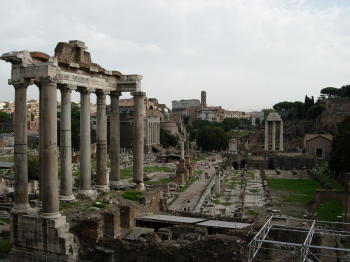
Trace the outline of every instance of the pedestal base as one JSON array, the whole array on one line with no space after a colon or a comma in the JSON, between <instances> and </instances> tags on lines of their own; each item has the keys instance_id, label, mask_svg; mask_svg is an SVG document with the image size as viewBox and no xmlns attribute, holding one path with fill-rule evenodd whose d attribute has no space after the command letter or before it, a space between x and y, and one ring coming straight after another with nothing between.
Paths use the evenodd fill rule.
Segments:
<instances>
[{"instance_id":1,"label":"pedestal base","mask_svg":"<svg viewBox=\"0 0 350 262\"><path fill-rule=\"evenodd\" d=\"M95 192L91 189L87 189L89 190L79 190L78 193L79 195L84 196L89 196L87 197L91 196L94 196L95 194Z\"/></svg>"},{"instance_id":2,"label":"pedestal base","mask_svg":"<svg viewBox=\"0 0 350 262\"><path fill-rule=\"evenodd\" d=\"M70 201L75 200L75 196L73 194L71 195L60 195L59 198L60 201Z\"/></svg>"},{"instance_id":3,"label":"pedestal base","mask_svg":"<svg viewBox=\"0 0 350 262\"><path fill-rule=\"evenodd\" d=\"M66 222L66 217L62 216L52 219L41 218L36 212L35 214L25 215L11 214L11 231L13 243L13 248L9 255L9 261L19 261L23 262L28 261L76 261L78 253L76 244L73 240L73 235L69 231L69 226Z\"/></svg>"},{"instance_id":4,"label":"pedestal base","mask_svg":"<svg viewBox=\"0 0 350 262\"><path fill-rule=\"evenodd\" d=\"M107 185L96 185L95 187L97 191L102 192L100 191L105 192L109 192L110 190L109 186Z\"/></svg>"},{"instance_id":5,"label":"pedestal base","mask_svg":"<svg viewBox=\"0 0 350 262\"><path fill-rule=\"evenodd\" d=\"M14 204L13 209L12 207L11 213L16 214L27 214L31 212L31 208L29 204Z\"/></svg>"},{"instance_id":6,"label":"pedestal base","mask_svg":"<svg viewBox=\"0 0 350 262\"><path fill-rule=\"evenodd\" d=\"M56 212L52 213L40 213L40 216L45 219L55 219L60 217L61 216L60 212Z\"/></svg>"},{"instance_id":7,"label":"pedestal base","mask_svg":"<svg viewBox=\"0 0 350 262\"><path fill-rule=\"evenodd\" d=\"M145 190L145 188L144 183L136 183L135 188L135 189L140 190Z\"/></svg>"}]
</instances>

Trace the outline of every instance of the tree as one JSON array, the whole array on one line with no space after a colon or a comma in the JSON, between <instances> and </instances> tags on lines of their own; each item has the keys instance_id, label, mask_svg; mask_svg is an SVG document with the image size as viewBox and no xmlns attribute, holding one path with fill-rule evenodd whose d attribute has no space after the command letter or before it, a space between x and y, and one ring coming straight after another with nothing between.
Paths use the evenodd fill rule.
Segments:
<instances>
[{"instance_id":1,"label":"tree","mask_svg":"<svg viewBox=\"0 0 350 262\"><path fill-rule=\"evenodd\" d=\"M202 150L208 151L217 150L223 150L227 148L228 146L228 137L223 129L219 127L206 126L199 130L196 141L198 146L202 148Z\"/></svg>"},{"instance_id":2,"label":"tree","mask_svg":"<svg viewBox=\"0 0 350 262\"><path fill-rule=\"evenodd\" d=\"M29 155L28 158L28 179L31 180L39 180L39 164L40 166L39 157L36 155Z\"/></svg>"},{"instance_id":3,"label":"tree","mask_svg":"<svg viewBox=\"0 0 350 262\"><path fill-rule=\"evenodd\" d=\"M223 128L226 132L236 128L240 127L240 120L235 118L225 118L222 123L222 126Z\"/></svg>"},{"instance_id":4,"label":"tree","mask_svg":"<svg viewBox=\"0 0 350 262\"><path fill-rule=\"evenodd\" d=\"M10 115L8 113L4 112L0 112L0 121L6 121L10 119Z\"/></svg>"},{"instance_id":5,"label":"tree","mask_svg":"<svg viewBox=\"0 0 350 262\"><path fill-rule=\"evenodd\" d=\"M327 95L328 98L337 96L339 93L339 89L334 87L325 87L327 88L323 88L320 92L322 94Z\"/></svg>"},{"instance_id":6,"label":"tree","mask_svg":"<svg viewBox=\"0 0 350 262\"><path fill-rule=\"evenodd\" d=\"M341 87L339 91L339 95L343 97L350 97L350 85L345 85Z\"/></svg>"},{"instance_id":7,"label":"tree","mask_svg":"<svg viewBox=\"0 0 350 262\"><path fill-rule=\"evenodd\" d=\"M175 136L171 134L167 131L161 128L160 131L160 142L162 146L166 148L167 147L171 146L175 147L177 145L178 141L178 137Z\"/></svg>"},{"instance_id":8,"label":"tree","mask_svg":"<svg viewBox=\"0 0 350 262\"><path fill-rule=\"evenodd\" d=\"M350 116L347 116L342 123L339 124L338 129L338 134L334 137L331 155L329 164L332 171L337 175L343 174L350 171Z\"/></svg>"},{"instance_id":9,"label":"tree","mask_svg":"<svg viewBox=\"0 0 350 262\"><path fill-rule=\"evenodd\" d=\"M305 116L308 119L314 119L322 113L325 107L325 105L323 104L315 104L315 105L309 108L306 113Z\"/></svg>"}]
</instances>

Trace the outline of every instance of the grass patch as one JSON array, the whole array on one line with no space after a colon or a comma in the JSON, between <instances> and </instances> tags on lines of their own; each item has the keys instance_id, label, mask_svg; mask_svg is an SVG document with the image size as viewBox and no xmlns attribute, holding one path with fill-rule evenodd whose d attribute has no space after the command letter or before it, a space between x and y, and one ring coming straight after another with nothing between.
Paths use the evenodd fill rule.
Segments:
<instances>
[{"instance_id":1,"label":"grass patch","mask_svg":"<svg viewBox=\"0 0 350 262\"><path fill-rule=\"evenodd\" d=\"M316 210L317 214L317 218L318 220L331 221L337 221L337 216L341 216L343 212L343 208L340 202L336 200L329 200L322 202Z\"/></svg>"},{"instance_id":2,"label":"grass patch","mask_svg":"<svg viewBox=\"0 0 350 262\"><path fill-rule=\"evenodd\" d=\"M318 174L317 177L319 180L321 182L326 186L334 190L341 191L345 190L344 189L343 185L342 185L335 180L328 176L329 175L323 174Z\"/></svg>"},{"instance_id":3,"label":"grass patch","mask_svg":"<svg viewBox=\"0 0 350 262\"><path fill-rule=\"evenodd\" d=\"M308 179L267 179L268 187L274 190L287 191L285 195L281 195L283 200L289 202L295 202L300 204L306 208L310 202L315 198L315 190L320 189L320 185L316 182L312 180Z\"/></svg>"},{"instance_id":4,"label":"grass patch","mask_svg":"<svg viewBox=\"0 0 350 262\"><path fill-rule=\"evenodd\" d=\"M12 245L10 241L11 240L4 239L0 239L0 254L8 254L10 251L12 247Z\"/></svg>"},{"instance_id":5,"label":"grass patch","mask_svg":"<svg viewBox=\"0 0 350 262\"><path fill-rule=\"evenodd\" d=\"M174 170L171 168L165 167L149 166L145 166L144 168L144 172L171 172Z\"/></svg>"},{"instance_id":6,"label":"grass patch","mask_svg":"<svg viewBox=\"0 0 350 262\"><path fill-rule=\"evenodd\" d=\"M245 214L250 216L254 216L254 217L258 215L258 213L256 211L252 210L247 210L245 213Z\"/></svg>"},{"instance_id":7,"label":"grass patch","mask_svg":"<svg viewBox=\"0 0 350 262\"><path fill-rule=\"evenodd\" d=\"M153 180L147 181L144 182L144 183L149 185L164 184L168 184L170 182L170 178L162 178L158 180L155 180L151 181Z\"/></svg>"},{"instance_id":8,"label":"grass patch","mask_svg":"<svg viewBox=\"0 0 350 262\"><path fill-rule=\"evenodd\" d=\"M122 195L123 198L126 199L134 201L140 201L141 197L141 192L132 190L128 190L130 191L125 191Z\"/></svg>"},{"instance_id":9,"label":"grass patch","mask_svg":"<svg viewBox=\"0 0 350 262\"><path fill-rule=\"evenodd\" d=\"M259 191L256 189L249 189L248 191L251 193L257 193Z\"/></svg>"},{"instance_id":10,"label":"grass patch","mask_svg":"<svg viewBox=\"0 0 350 262\"><path fill-rule=\"evenodd\" d=\"M106 204L99 201L94 201L91 205L91 206L103 209L106 208Z\"/></svg>"},{"instance_id":11,"label":"grass patch","mask_svg":"<svg viewBox=\"0 0 350 262\"><path fill-rule=\"evenodd\" d=\"M144 168L144 172L150 173L151 172L172 172L173 170L172 168L162 167L149 166L145 166ZM130 178L133 176L133 167L131 166L120 170L121 178L121 179L125 179Z\"/></svg>"},{"instance_id":12,"label":"grass patch","mask_svg":"<svg viewBox=\"0 0 350 262\"><path fill-rule=\"evenodd\" d=\"M8 218L0 218L0 221L4 223L9 224L10 223L10 219Z\"/></svg>"}]
</instances>

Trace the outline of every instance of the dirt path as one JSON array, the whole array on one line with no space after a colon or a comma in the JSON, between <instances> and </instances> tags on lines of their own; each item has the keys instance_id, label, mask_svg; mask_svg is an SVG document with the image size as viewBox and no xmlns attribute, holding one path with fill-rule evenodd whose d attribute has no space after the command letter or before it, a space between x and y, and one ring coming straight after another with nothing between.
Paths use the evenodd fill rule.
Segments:
<instances>
[{"instance_id":1,"label":"dirt path","mask_svg":"<svg viewBox=\"0 0 350 262\"><path fill-rule=\"evenodd\" d=\"M184 209L189 207L191 211L192 210L197 202L197 201L201 196L201 194L206 187L210 181L210 178L215 174L215 170L213 164L211 164L210 170L207 166L199 167L199 170L203 170L203 174L201 176L199 180L195 180L184 192L181 192L177 199L173 202L169 208L171 210L180 211L184 211ZM204 175L206 171L209 175L211 177L207 179L206 180Z\"/></svg>"}]
</instances>

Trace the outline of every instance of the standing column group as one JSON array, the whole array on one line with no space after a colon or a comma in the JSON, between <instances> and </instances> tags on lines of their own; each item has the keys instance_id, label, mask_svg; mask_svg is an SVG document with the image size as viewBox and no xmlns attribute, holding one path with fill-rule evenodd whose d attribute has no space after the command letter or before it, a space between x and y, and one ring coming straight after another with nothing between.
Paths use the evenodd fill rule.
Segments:
<instances>
[{"instance_id":1,"label":"standing column group","mask_svg":"<svg viewBox=\"0 0 350 262\"><path fill-rule=\"evenodd\" d=\"M272 122L272 151L276 151L276 122L279 122L280 124L279 143L279 151L283 151L284 150L283 145L283 121L269 121L271 122ZM265 120L265 134L264 147L265 151L268 151L269 149L269 122L268 120Z\"/></svg>"}]
</instances>

